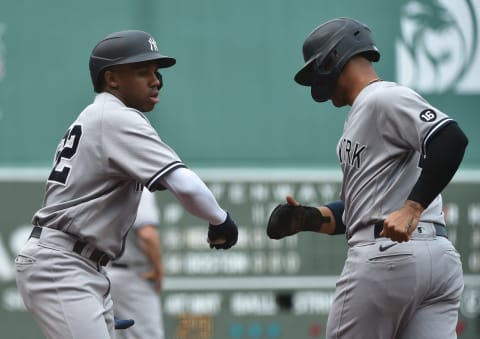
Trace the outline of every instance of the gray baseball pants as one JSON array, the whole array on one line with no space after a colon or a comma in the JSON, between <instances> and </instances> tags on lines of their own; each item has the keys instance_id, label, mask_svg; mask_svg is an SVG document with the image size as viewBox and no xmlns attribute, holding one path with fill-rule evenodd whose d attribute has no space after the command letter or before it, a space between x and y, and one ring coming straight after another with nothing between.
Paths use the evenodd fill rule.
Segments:
<instances>
[{"instance_id":1,"label":"gray baseball pants","mask_svg":"<svg viewBox=\"0 0 480 339\"><path fill-rule=\"evenodd\" d=\"M81 339L85 338L106 339L115 338L112 300L109 292L110 284L103 267L99 267L92 261L72 251L72 240L63 232L44 228L40 239L30 238L15 259L16 277L17 286L26 307L46 337L50 339Z\"/></svg>"},{"instance_id":2,"label":"gray baseball pants","mask_svg":"<svg viewBox=\"0 0 480 339\"><path fill-rule=\"evenodd\" d=\"M463 276L460 256L450 241L446 238L435 235L433 227L422 225L423 233L414 232L410 241L397 244L380 252L381 246L394 244L389 239L383 238L374 239L372 230L368 229L350 239L347 257L343 270L336 286L336 292L327 324L326 339L363 339L367 338L384 339L456 339L456 329L460 299L463 289Z\"/></svg>"}]
</instances>

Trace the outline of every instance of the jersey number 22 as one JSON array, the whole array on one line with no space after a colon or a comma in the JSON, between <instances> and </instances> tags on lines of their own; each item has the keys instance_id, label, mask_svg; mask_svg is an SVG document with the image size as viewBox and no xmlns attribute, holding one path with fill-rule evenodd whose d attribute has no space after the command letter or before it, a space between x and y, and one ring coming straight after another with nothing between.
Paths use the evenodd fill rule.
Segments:
<instances>
[{"instance_id":1,"label":"jersey number 22","mask_svg":"<svg viewBox=\"0 0 480 339\"><path fill-rule=\"evenodd\" d=\"M68 164L70 160L75 154L77 150L82 133L82 129L81 125L74 125L67 131L58 148L56 153L55 164L49 176L48 180L57 182L63 184L65 184L69 175L71 168Z\"/></svg>"}]
</instances>

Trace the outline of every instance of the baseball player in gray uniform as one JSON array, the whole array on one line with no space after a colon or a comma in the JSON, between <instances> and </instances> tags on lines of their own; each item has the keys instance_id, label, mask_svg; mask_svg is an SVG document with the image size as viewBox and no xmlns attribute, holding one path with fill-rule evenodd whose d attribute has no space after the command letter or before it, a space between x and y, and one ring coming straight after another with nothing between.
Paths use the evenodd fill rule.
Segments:
<instances>
[{"instance_id":1,"label":"baseball player in gray uniform","mask_svg":"<svg viewBox=\"0 0 480 339\"><path fill-rule=\"evenodd\" d=\"M305 64L295 77L297 83L310 87L313 99L318 102L330 100L336 107L351 106L346 118L343 133L338 142L337 152L343 173L343 181L340 199L320 207L302 206L291 196L287 196L287 203L277 206L271 213L266 232L271 238L278 239L304 230L330 234L346 233L348 246L347 259L338 281L326 328L326 338L442 339L455 337L460 297L463 289L463 274L459 255L447 237L440 193L452 178L462 160L468 140L455 121L433 106L411 89L380 79L371 64L381 57L367 26L351 18L337 18L320 25L308 35L303 46Z\"/></svg>"},{"instance_id":2,"label":"baseball player in gray uniform","mask_svg":"<svg viewBox=\"0 0 480 339\"><path fill-rule=\"evenodd\" d=\"M115 337L114 318L109 282L104 266L123 252L125 238L135 219L143 187L151 191L167 189L176 197L189 213L208 222L208 238L211 248L228 249L236 243L238 235L237 226L227 212L219 206L213 194L196 174L186 167L174 150L162 141L144 114L152 110L159 101L159 93L163 80L157 69L173 66L176 59L160 54L155 38L143 31L130 30L110 34L99 42L92 51L89 64L91 77L96 95L93 103L86 107L68 129L58 147L51 172L48 178L42 207L34 214L32 221L34 226L29 239L15 259L17 286L27 308L47 338L67 339L90 338L102 339Z\"/></svg>"},{"instance_id":3,"label":"baseball player in gray uniform","mask_svg":"<svg viewBox=\"0 0 480 339\"><path fill-rule=\"evenodd\" d=\"M125 250L120 258L115 260L106 267L111 283L111 292L115 316L122 318L134 317L135 325L127 330L116 332L116 339L165 339L164 333L161 304L158 293L161 289L163 277L163 267L161 257L161 247L159 235L157 229L160 223L160 217L154 194L145 189L142 194L136 218L131 231L128 234L125 244Z\"/></svg>"}]
</instances>

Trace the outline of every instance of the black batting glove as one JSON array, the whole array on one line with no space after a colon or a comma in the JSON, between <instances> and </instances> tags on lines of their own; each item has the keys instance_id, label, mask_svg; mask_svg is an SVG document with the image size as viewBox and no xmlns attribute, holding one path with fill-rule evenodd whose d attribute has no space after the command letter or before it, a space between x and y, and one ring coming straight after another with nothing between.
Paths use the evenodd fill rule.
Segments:
<instances>
[{"instance_id":1,"label":"black batting glove","mask_svg":"<svg viewBox=\"0 0 480 339\"><path fill-rule=\"evenodd\" d=\"M314 207L300 205L280 204L271 212L267 226L267 234L270 239L280 239L304 231L309 231L318 232L322 224L323 223L330 222L330 218L323 216L318 208Z\"/></svg>"},{"instance_id":2,"label":"black batting glove","mask_svg":"<svg viewBox=\"0 0 480 339\"><path fill-rule=\"evenodd\" d=\"M210 244L210 248L221 249L228 249L235 245L238 239L238 230L237 226L227 211L227 218L223 223L219 225L215 225L209 224L208 235L208 241Z\"/></svg>"}]
</instances>

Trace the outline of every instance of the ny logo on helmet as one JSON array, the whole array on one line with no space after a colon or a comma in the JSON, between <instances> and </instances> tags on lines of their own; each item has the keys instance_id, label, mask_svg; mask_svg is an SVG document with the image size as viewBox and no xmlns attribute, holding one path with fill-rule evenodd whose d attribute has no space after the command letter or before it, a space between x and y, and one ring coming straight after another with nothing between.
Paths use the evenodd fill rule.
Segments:
<instances>
[{"instance_id":1,"label":"ny logo on helmet","mask_svg":"<svg viewBox=\"0 0 480 339\"><path fill-rule=\"evenodd\" d=\"M158 48L155 40L151 37L150 37L148 41L149 41L150 45L150 47L151 51L158 52Z\"/></svg>"}]
</instances>

